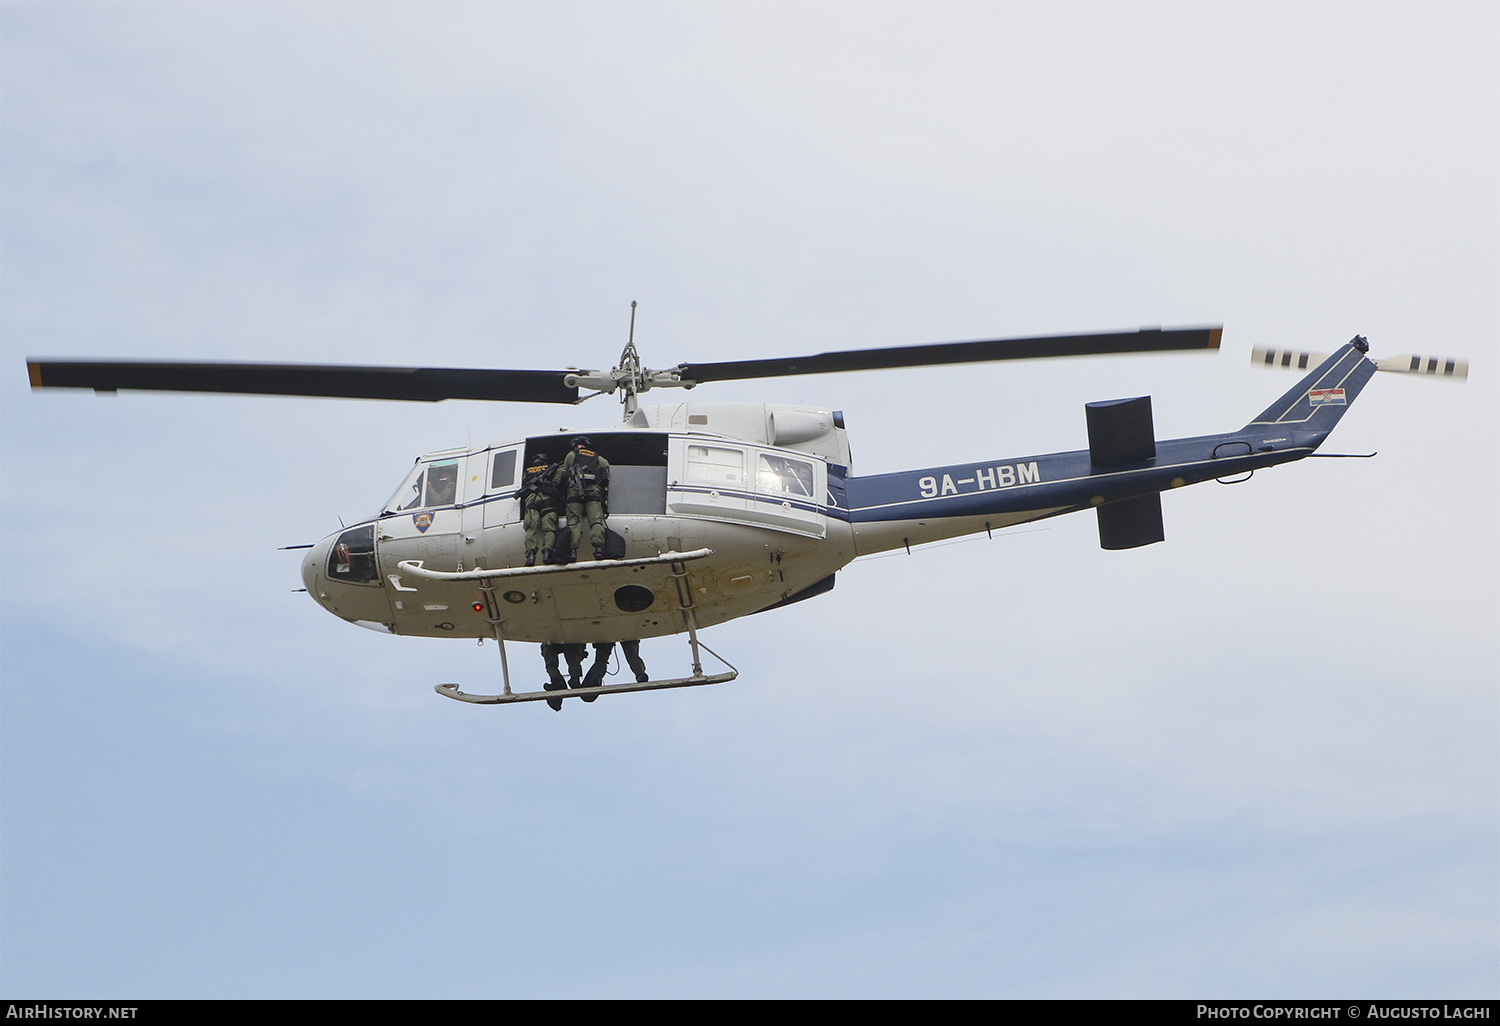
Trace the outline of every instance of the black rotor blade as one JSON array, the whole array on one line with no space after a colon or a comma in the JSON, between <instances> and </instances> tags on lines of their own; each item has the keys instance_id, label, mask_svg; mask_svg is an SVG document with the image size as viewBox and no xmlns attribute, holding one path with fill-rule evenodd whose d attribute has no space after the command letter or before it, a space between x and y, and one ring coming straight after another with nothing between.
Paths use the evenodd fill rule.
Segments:
<instances>
[{"instance_id":1,"label":"black rotor blade","mask_svg":"<svg viewBox=\"0 0 1500 1026\"><path fill-rule=\"evenodd\" d=\"M707 363L685 363L678 368L682 379L697 382L953 364L1005 360L1219 348L1222 327L1210 327L1166 330L1150 328L1127 332L987 340L833 352L801 357Z\"/></svg>"},{"instance_id":2,"label":"black rotor blade","mask_svg":"<svg viewBox=\"0 0 1500 1026\"><path fill-rule=\"evenodd\" d=\"M372 367L366 366L146 361L69 361L27 360L32 388L87 388L99 391L142 390L402 400L434 402L449 399L461 399L572 404L578 402L578 388L564 386L565 371Z\"/></svg>"}]
</instances>

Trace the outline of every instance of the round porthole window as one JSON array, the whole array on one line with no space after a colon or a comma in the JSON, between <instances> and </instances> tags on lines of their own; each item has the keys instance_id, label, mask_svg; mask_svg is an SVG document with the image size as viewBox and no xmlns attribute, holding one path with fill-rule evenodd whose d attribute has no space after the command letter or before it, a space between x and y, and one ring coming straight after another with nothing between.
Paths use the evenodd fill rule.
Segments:
<instances>
[{"instance_id":1,"label":"round porthole window","mask_svg":"<svg viewBox=\"0 0 1500 1026\"><path fill-rule=\"evenodd\" d=\"M615 590L614 600L617 607L624 612L633 613L644 611L654 603L654 594L650 589L637 585L626 585Z\"/></svg>"}]
</instances>

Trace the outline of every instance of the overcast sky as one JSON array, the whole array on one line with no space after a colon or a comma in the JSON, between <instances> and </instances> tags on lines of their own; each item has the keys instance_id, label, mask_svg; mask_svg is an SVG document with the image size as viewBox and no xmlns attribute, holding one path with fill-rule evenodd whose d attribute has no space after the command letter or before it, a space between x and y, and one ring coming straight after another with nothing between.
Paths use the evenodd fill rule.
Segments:
<instances>
[{"instance_id":1,"label":"overcast sky","mask_svg":"<svg viewBox=\"0 0 1500 1026\"><path fill-rule=\"evenodd\" d=\"M90 4L0 3L0 988L7 997L1262 996L1493 997L1500 985L1500 460L1500 11L1494 4ZM1091 514L851 565L827 597L706 632L742 676L723 686L546 707L475 708L435 696L434 683L499 690L495 645L379 636L337 620L300 593L298 545L373 512L423 451L618 419L611 399L570 408L28 391L24 357L148 357L488 367L610 366L625 342L631 299L640 301L635 340L649 366L999 336L1223 323L1223 351L724 383L692 398L814 403L845 410L858 474L1084 447L1084 402L1151 393L1160 437L1237 429L1296 379L1249 366L1256 344L1330 350L1360 332L1378 355L1417 351L1472 360L1468 385L1380 374L1325 447L1375 460L1311 460L1166 497L1166 544L1104 553ZM642 645L653 672L686 669L685 644L669 638ZM510 666L541 681L535 648L514 646Z\"/></svg>"}]
</instances>

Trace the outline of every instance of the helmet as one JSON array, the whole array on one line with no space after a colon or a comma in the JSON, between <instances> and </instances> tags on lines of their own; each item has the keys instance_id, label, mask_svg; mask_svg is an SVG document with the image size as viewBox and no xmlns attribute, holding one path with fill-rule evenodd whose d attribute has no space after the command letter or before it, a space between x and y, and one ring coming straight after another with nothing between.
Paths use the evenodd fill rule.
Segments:
<instances>
[{"instance_id":1,"label":"helmet","mask_svg":"<svg viewBox=\"0 0 1500 1026\"><path fill-rule=\"evenodd\" d=\"M572 446L576 448L581 446L586 447L590 445L590 439L586 436L577 436L572 441Z\"/></svg>"}]
</instances>

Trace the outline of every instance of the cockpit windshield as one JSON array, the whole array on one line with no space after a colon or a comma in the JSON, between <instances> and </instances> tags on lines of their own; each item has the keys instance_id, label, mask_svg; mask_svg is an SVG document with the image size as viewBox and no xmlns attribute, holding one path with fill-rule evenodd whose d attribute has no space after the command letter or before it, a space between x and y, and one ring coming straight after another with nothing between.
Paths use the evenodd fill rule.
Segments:
<instances>
[{"instance_id":1,"label":"cockpit windshield","mask_svg":"<svg viewBox=\"0 0 1500 1026\"><path fill-rule=\"evenodd\" d=\"M382 508L383 513L393 513L417 507L420 503L426 467L418 463L410 473L407 478Z\"/></svg>"},{"instance_id":2,"label":"cockpit windshield","mask_svg":"<svg viewBox=\"0 0 1500 1026\"><path fill-rule=\"evenodd\" d=\"M457 460L438 463L424 464L419 463L382 508L383 513L398 513L418 508L455 504L459 471Z\"/></svg>"}]
</instances>

